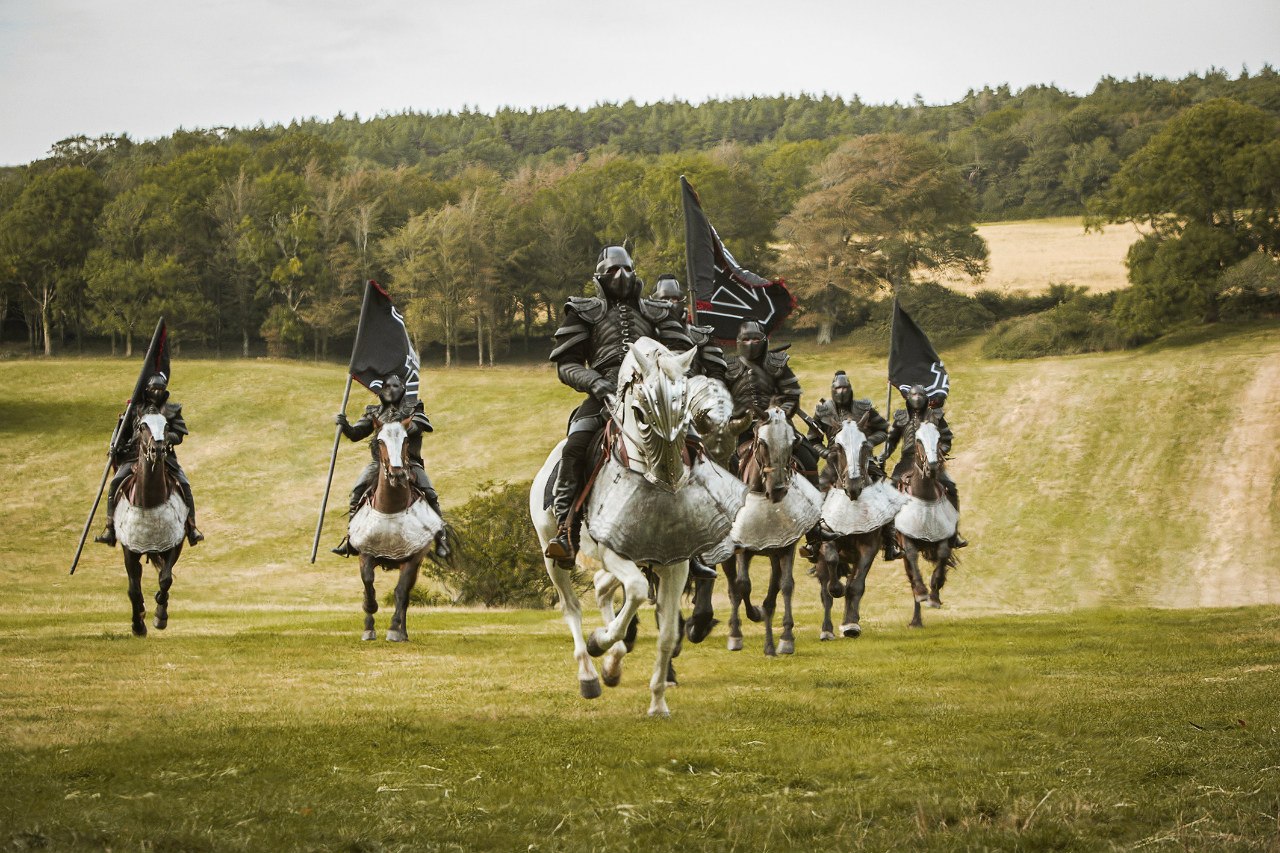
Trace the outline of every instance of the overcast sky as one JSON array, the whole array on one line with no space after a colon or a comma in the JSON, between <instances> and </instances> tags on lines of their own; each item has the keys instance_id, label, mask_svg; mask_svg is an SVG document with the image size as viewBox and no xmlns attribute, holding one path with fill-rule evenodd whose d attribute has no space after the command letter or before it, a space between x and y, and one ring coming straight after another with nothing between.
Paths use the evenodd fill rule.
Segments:
<instances>
[{"instance_id":1,"label":"overcast sky","mask_svg":"<svg viewBox=\"0 0 1280 853\"><path fill-rule=\"evenodd\" d=\"M918 93L928 103L948 103L983 85L1051 83L1083 95L1104 75L1177 77L1216 66L1233 74L1280 63L1280 0L1081 0L1047 3L1022 0L769 0L635 0L627 4L606 0L205 0L0 0L0 164L23 163L45 155L52 143L67 136L126 132L138 140L166 135L179 127L269 124L299 117L451 110L463 107L589 106L600 101L687 99L805 92L860 96L866 103L907 102Z\"/></svg>"}]
</instances>

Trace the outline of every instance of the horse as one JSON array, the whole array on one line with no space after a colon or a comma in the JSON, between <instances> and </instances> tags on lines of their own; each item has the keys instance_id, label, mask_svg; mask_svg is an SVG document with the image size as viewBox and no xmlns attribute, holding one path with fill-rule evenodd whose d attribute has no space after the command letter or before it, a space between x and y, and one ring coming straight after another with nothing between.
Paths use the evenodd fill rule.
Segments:
<instances>
[{"instance_id":1,"label":"horse","mask_svg":"<svg viewBox=\"0 0 1280 853\"><path fill-rule=\"evenodd\" d=\"M691 450L686 440L691 417L689 370L697 351L678 354L644 336L631 345L619 369L616 396L610 407L602 460L580 504L586 512L579 539L578 559L598 561L604 569L596 575L596 591L603 593L616 582L623 589L623 605L614 613L610 594L597 599L607 623L583 638L581 605L572 584L572 571L545 557L545 567L559 595L565 620L573 639L579 693L588 700L602 694L600 679L591 658L605 655L605 685L617 685L628 631L650 588L645 568L655 577L658 630L656 661L650 681L649 716L670 716L665 696L668 671L679 631L679 600L688 576L688 556L705 551L723 539L743 498L742 484L718 466ZM545 496L563 448L563 440L551 453L533 481L529 499L530 515L543 549L556 534L556 521Z\"/></svg>"},{"instance_id":2,"label":"horse","mask_svg":"<svg viewBox=\"0 0 1280 853\"><path fill-rule=\"evenodd\" d=\"M925 422L916 430L916 445L913 466L900 488L908 497L908 501L897 513L894 522L904 558L906 574L914 595L914 612L910 627L922 627L921 604L927 603L931 608L940 608L942 604L939 593L946 581L948 567L955 564L951 543L951 538L957 529L959 513L949 500L938 476L943 464L938 448L940 434L935 424ZM934 564L930 585L926 588L919 567L919 559L922 555Z\"/></svg>"},{"instance_id":3,"label":"horse","mask_svg":"<svg viewBox=\"0 0 1280 853\"><path fill-rule=\"evenodd\" d=\"M882 479L873 481L869 466L872 453L872 446L854 420L846 419L835 436L827 457L827 470L824 476L831 484L823 504L821 523L838 538L823 542L819 550L816 568L824 614L820 637L823 641L835 639L830 612L835 598L845 598L845 606L840 632L846 639L861 636L859 607L865 591L865 579L882 543L883 531L908 499ZM847 583L841 581L847 575Z\"/></svg>"},{"instance_id":4,"label":"horse","mask_svg":"<svg viewBox=\"0 0 1280 853\"><path fill-rule=\"evenodd\" d=\"M401 421L375 422L379 463L378 476L369 496L351 517L348 528L350 543L360 552L360 575L364 588L364 629L361 640L376 640L374 614L379 610L374 586L377 568L400 571L395 591L395 608L385 639L391 642L407 642L406 613L411 592L416 584L422 562L429 556L435 559L447 534L444 521L412 486L412 478L407 456L408 419Z\"/></svg>"},{"instance_id":5,"label":"horse","mask_svg":"<svg viewBox=\"0 0 1280 853\"><path fill-rule=\"evenodd\" d=\"M167 628L169 592L173 582L173 568L182 553L188 510L176 478L167 469L166 460L172 449L166 437L167 420L161 413L150 413L138 417L136 427L137 456L131 475L122 482L114 516L114 524L129 581L128 596L132 605L132 631L135 636L147 636L145 605L141 584L143 556L158 569L159 585L155 596L156 606L154 625L159 631Z\"/></svg>"},{"instance_id":6,"label":"horse","mask_svg":"<svg viewBox=\"0 0 1280 853\"><path fill-rule=\"evenodd\" d=\"M792 453L797 436L782 407L774 405L760 415L753 428L753 438L742 457L740 469L742 479L748 490L746 501L736 517L730 535L735 545L734 561L724 563L732 607L727 644L729 651L739 651L744 646L738 607L745 605L747 617L754 622L764 621L766 629L764 652L767 656L794 654L793 622L791 606L794 583L792 571L796 541L819 521L821 512L822 494L802 476L793 476ZM762 610L750 602L751 584L748 567L755 555L765 555L770 559L771 575ZM783 598L784 609L780 641L775 648L772 623L779 591Z\"/></svg>"}]
</instances>

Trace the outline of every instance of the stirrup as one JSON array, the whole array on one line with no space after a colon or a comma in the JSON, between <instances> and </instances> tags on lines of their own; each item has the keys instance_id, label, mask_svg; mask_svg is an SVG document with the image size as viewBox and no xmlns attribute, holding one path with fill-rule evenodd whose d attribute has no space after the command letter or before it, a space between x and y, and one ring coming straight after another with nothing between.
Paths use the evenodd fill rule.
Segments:
<instances>
[{"instance_id":1,"label":"stirrup","mask_svg":"<svg viewBox=\"0 0 1280 853\"><path fill-rule=\"evenodd\" d=\"M555 560L561 568L571 568L574 564L576 555L570 542L570 538L567 530L561 529L557 536L549 542L544 552L545 557Z\"/></svg>"},{"instance_id":2,"label":"stirrup","mask_svg":"<svg viewBox=\"0 0 1280 853\"><path fill-rule=\"evenodd\" d=\"M715 568L706 564L696 557L689 560L689 572L688 577L697 580L701 579L714 580L719 576Z\"/></svg>"},{"instance_id":3,"label":"stirrup","mask_svg":"<svg viewBox=\"0 0 1280 853\"><path fill-rule=\"evenodd\" d=\"M966 547L969 545L969 541L965 539L956 531L951 538L951 545L953 549L958 549Z\"/></svg>"},{"instance_id":4,"label":"stirrup","mask_svg":"<svg viewBox=\"0 0 1280 853\"><path fill-rule=\"evenodd\" d=\"M187 529L187 537L188 543L192 546L194 546L203 541L204 541L205 537L194 524Z\"/></svg>"},{"instance_id":5,"label":"stirrup","mask_svg":"<svg viewBox=\"0 0 1280 853\"><path fill-rule=\"evenodd\" d=\"M117 539L113 525L108 525L101 534L94 537L94 542L104 544L110 547L114 547L117 543Z\"/></svg>"},{"instance_id":6,"label":"stirrup","mask_svg":"<svg viewBox=\"0 0 1280 853\"><path fill-rule=\"evenodd\" d=\"M343 557L358 556L359 552L355 547L350 544L349 536L345 536L340 544L334 548L330 552Z\"/></svg>"}]
</instances>

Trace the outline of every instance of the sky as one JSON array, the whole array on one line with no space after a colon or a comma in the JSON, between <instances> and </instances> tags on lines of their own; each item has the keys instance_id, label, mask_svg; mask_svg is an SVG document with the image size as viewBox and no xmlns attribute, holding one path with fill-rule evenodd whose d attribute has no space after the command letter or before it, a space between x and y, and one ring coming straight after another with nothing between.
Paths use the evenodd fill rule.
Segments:
<instances>
[{"instance_id":1,"label":"sky","mask_svg":"<svg viewBox=\"0 0 1280 853\"><path fill-rule=\"evenodd\" d=\"M0 166L24 163L44 156L55 141L71 136L127 133L136 140L154 138L187 128L286 123L291 119L472 108L578 106L610 101L702 100L740 96L810 93L860 97L865 103L952 102L981 86L1050 84L1084 95L1104 76L1131 78L1139 74L1175 78L1216 67L1233 75L1280 64L1280 0L1081 0L1046 3L1033 0L770 0L522 0L205 0L0 0Z\"/></svg>"}]
</instances>

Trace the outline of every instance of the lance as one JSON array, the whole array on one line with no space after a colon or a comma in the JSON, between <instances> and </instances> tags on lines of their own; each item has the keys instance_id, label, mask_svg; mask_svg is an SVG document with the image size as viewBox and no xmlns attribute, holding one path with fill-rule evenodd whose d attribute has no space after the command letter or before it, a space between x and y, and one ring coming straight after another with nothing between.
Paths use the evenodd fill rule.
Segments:
<instances>
[{"instance_id":1,"label":"lance","mask_svg":"<svg viewBox=\"0 0 1280 853\"><path fill-rule=\"evenodd\" d=\"M313 565L316 558L333 477L339 445L342 435L342 428L340 424L336 424L330 463L316 527L310 559ZM352 370L363 328L371 288L370 283L366 282L362 305L346 381L340 411L345 412L348 404L353 378Z\"/></svg>"}]
</instances>

